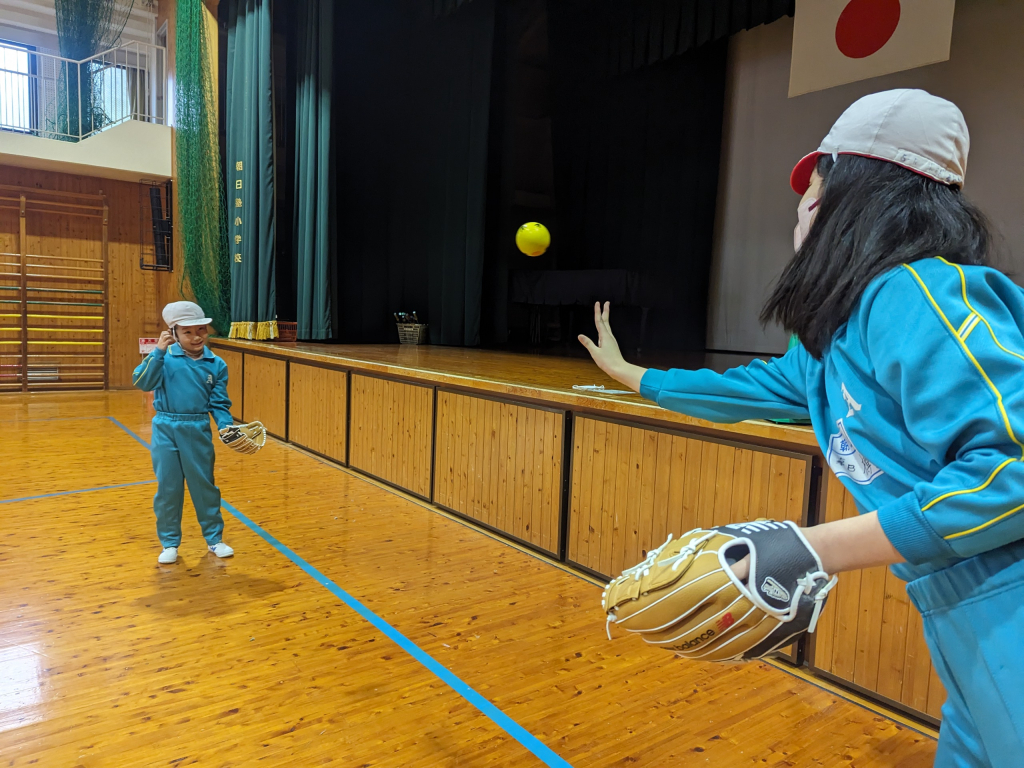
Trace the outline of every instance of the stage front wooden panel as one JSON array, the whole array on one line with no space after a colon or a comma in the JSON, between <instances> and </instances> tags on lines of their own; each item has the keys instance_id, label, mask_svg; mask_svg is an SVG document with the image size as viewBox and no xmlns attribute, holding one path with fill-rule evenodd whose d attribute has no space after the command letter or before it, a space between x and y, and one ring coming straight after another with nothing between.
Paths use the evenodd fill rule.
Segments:
<instances>
[{"instance_id":1,"label":"stage front wooden panel","mask_svg":"<svg viewBox=\"0 0 1024 768\"><path fill-rule=\"evenodd\" d=\"M354 374L351 378L350 466L428 500L431 492L431 460L434 393L432 388L385 379Z\"/></svg>"},{"instance_id":2,"label":"stage front wooden panel","mask_svg":"<svg viewBox=\"0 0 1024 768\"><path fill-rule=\"evenodd\" d=\"M347 463L346 440L347 418L348 376L346 371L325 368L289 362L289 401L288 441L341 463Z\"/></svg>"},{"instance_id":3,"label":"stage front wooden panel","mask_svg":"<svg viewBox=\"0 0 1024 768\"><path fill-rule=\"evenodd\" d=\"M809 498L810 457L738 446L588 417L578 417L575 421L568 543L568 560L605 576L612 576L644 559L648 550L663 543L669 534L679 535L693 529L766 517L804 522Z\"/></svg>"},{"instance_id":4,"label":"stage front wooden panel","mask_svg":"<svg viewBox=\"0 0 1024 768\"><path fill-rule=\"evenodd\" d=\"M923 633L920 614L909 601L904 583L887 568L881 567L842 574L826 605L813 638L812 666L820 671L884 697L905 707L939 719L946 694L932 664ZM828 472L825 482L824 523L859 515L853 498L832 473Z\"/></svg>"},{"instance_id":5,"label":"stage front wooden panel","mask_svg":"<svg viewBox=\"0 0 1024 768\"><path fill-rule=\"evenodd\" d=\"M243 420L247 422L260 421L271 435L282 439L286 437L287 416L286 407L286 383L288 362L252 354L244 354Z\"/></svg>"},{"instance_id":6,"label":"stage front wooden panel","mask_svg":"<svg viewBox=\"0 0 1024 768\"><path fill-rule=\"evenodd\" d=\"M564 413L439 390L437 397L434 503L543 550L557 557L561 548L560 531Z\"/></svg>"},{"instance_id":7,"label":"stage front wooden panel","mask_svg":"<svg viewBox=\"0 0 1024 768\"><path fill-rule=\"evenodd\" d=\"M215 353L224 360L228 369L228 396L232 403L231 414L237 421L242 421L243 409L243 354L229 349L218 348Z\"/></svg>"}]
</instances>

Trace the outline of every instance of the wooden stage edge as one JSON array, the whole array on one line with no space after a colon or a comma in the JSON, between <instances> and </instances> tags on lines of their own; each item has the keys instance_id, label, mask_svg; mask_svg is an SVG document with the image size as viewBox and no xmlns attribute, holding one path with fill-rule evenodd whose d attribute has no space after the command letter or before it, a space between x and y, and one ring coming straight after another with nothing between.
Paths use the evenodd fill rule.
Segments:
<instances>
[{"instance_id":1,"label":"wooden stage edge","mask_svg":"<svg viewBox=\"0 0 1024 768\"><path fill-rule=\"evenodd\" d=\"M676 428L684 427L710 433L742 435L745 440L764 440L779 445L817 449L815 437L809 427L777 425L761 421L748 421L731 425L715 424L665 410L635 394L621 396L581 393L572 389L573 385L603 385L608 389L623 389L620 385L587 360L461 348L407 345L336 345L330 344L259 342L216 338L209 341L215 350L236 350L240 352L415 382L457 390L462 389L583 412L624 416Z\"/></svg>"},{"instance_id":2,"label":"wooden stage edge","mask_svg":"<svg viewBox=\"0 0 1024 768\"><path fill-rule=\"evenodd\" d=\"M577 383L621 388L588 360L468 349L408 345L352 346L211 339L210 345L228 364L233 417L243 422L260 420L272 435L392 487L588 576L604 579L637 562L671 533L767 517L811 525L858 513L852 498L827 469L811 429L754 421L724 426L666 411L634 394L619 396L574 392ZM917 612L910 605L903 585L884 568L843 575L815 632L780 656L819 679L845 685L890 711L901 712L930 725L937 724L945 694L932 667Z\"/></svg>"}]
</instances>

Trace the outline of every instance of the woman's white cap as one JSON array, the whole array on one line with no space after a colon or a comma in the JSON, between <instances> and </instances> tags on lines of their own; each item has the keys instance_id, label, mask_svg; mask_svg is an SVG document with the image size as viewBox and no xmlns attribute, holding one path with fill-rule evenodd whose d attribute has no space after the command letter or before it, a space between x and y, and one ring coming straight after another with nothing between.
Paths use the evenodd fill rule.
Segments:
<instances>
[{"instance_id":1,"label":"woman's white cap","mask_svg":"<svg viewBox=\"0 0 1024 768\"><path fill-rule=\"evenodd\" d=\"M801 195L807 190L814 167L821 156L846 154L863 156L891 162L939 182L958 187L963 185L970 142L968 129L961 111L951 102L918 89L896 89L868 95L853 103L838 119L817 150L802 158L792 170L791 187Z\"/></svg>"},{"instance_id":2,"label":"woman's white cap","mask_svg":"<svg viewBox=\"0 0 1024 768\"><path fill-rule=\"evenodd\" d=\"M164 307L162 314L163 319L170 329L180 325L185 327L207 325L213 321L204 315L203 310L197 304L187 301L171 302Z\"/></svg>"}]
</instances>

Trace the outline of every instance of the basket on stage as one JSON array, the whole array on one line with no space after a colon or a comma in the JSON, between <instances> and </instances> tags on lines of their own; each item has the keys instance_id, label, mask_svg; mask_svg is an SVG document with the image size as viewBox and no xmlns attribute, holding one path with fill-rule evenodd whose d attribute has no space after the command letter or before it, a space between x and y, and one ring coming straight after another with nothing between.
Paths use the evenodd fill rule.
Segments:
<instances>
[{"instance_id":1,"label":"basket on stage","mask_svg":"<svg viewBox=\"0 0 1024 768\"><path fill-rule=\"evenodd\" d=\"M416 312L410 313L399 312L395 314L400 343L405 344L421 345L427 343L427 336L428 324L419 322Z\"/></svg>"},{"instance_id":2,"label":"basket on stage","mask_svg":"<svg viewBox=\"0 0 1024 768\"><path fill-rule=\"evenodd\" d=\"M407 323L398 325L400 344L413 344L417 345L427 343L427 336L428 324L422 323Z\"/></svg>"}]
</instances>

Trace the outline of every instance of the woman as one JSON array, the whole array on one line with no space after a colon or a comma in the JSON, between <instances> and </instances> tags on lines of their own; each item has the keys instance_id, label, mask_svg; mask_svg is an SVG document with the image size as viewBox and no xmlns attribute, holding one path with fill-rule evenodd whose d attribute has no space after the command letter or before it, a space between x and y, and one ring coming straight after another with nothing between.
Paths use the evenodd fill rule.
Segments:
<instances>
[{"instance_id":1,"label":"woman","mask_svg":"<svg viewBox=\"0 0 1024 768\"><path fill-rule=\"evenodd\" d=\"M763 309L762 322L777 321L802 341L782 358L725 372L644 369L625 362L610 330L608 305L594 307L599 343L579 337L601 369L665 408L712 421L733 422L753 418L809 418L828 462L865 514L803 530L830 573L891 564L921 614L932 658L947 691L936 766L1024 766L1024 456L1024 292L987 262L990 239L984 219L960 194L970 141L963 117L955 105L919 90L899 90L870 95L853 104L837 121L817 152L802 159L790 180L800 199L795 253Z\"/></svg>"}]
</instances>

